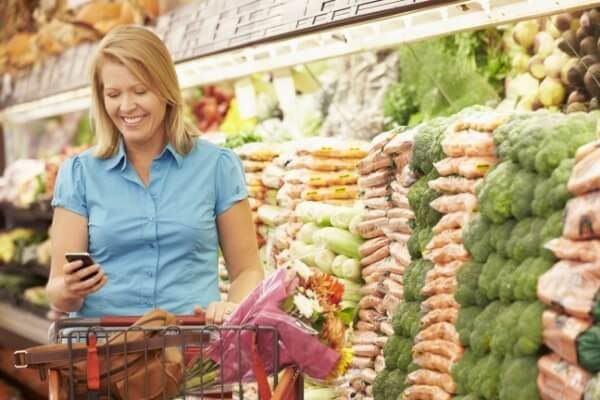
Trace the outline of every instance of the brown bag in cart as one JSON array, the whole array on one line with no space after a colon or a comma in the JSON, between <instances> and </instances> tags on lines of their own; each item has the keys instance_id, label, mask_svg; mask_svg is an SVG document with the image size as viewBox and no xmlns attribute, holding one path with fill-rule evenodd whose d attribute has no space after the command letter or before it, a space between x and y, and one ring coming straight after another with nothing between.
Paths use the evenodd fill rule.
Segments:
<instances>
[{"instance_id":1,"label":"brown bag in cart","mask_svg":"<svg viewBox=\"0 0 600 400\"><path fill-rule=\"evenodd\" d=\"M182 343L191 344L200 343L188 334L173 332L166 333L159 328L178 324L177 317L163 310L153 310L144 315L129 330L111 334L105 342L90 347L88 338L88 344L72 342L70 350L68 344L57 344L38 346L15 352L15 367L28 367L37 368L43 371L58 371L60 386L59 399L69 399L70 381L73 380L75 399L87 398L89 388L88 373L97 369L98 373L91 373L97 377L99 398L103 399L110 390L111 399L139 399L150 400L174 397L178 392L183 373L183 358L179 347ZM97 353L91 356L97 359L97 363L89 363L90 353Z\"/></svg>"}]
</instances>

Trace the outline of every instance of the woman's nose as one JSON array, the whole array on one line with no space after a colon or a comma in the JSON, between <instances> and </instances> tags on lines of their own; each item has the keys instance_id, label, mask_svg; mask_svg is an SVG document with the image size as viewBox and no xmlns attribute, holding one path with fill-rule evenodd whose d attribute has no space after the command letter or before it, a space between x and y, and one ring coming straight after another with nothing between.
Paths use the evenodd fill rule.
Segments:
<instances>
[{"instance_id":1,"label":"woman's nose","mask_svg":"<svg viewBox=\"0 0 600 400\"><path fill-rule=\"evenodd\" d=\"M133 100L132 96L128 95L129 94L124 94L122 97L120 107L120 111L125 113L128 112L132 111L136 108L136 104Z\"/></svg>"}]
</instances>

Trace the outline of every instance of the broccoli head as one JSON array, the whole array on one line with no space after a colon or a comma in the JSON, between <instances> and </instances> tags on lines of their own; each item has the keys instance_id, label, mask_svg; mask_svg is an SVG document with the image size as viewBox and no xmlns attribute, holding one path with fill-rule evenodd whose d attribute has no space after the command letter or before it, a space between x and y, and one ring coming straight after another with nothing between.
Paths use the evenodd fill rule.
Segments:
<instances>
[{"instance_id":1,"label":"broccoli head","mask_svg":"<svg viewBox=\"0 0 600 400\"><path fill-rule=\"evenodd\" d=\"M496 225L492 225L490 229L490 242L492 246L500 256L508 259L507 244L510 239L512 231L516 225L516 221L513 219L508 219L504 223Z\"/></svg>"},{"instance_id":2,"label":"broccoli head","mask_svg":"<svg viewBox=\"0 0 600 400\"><path fill-rule=\"evenodd\" d=\"M476 393L486 400L493 400L498 399L499 393L500 375L503 358L496 355L490 354L480 359L479 359L473 370L469 375L469 387Z\"/></svg>"},{"instance_id":3,"label":"broccoli head","mask_svg":"<svg viewBox=\"0 0 600 400\"><path fill-rule=\"evenodd\" d=\"M385 390L385 400L397 400L406 387L405 381L406 379L406 373L398 369L389 372L387 376Z\"/></svg>"},{"instance_id":4,"label":"broccoli head","mask_svg":"<svg viewBox=\"0 0 600 400\"><path fill-rule=\"evenodd\" d=\"M534 197L531 208L533 216L541 217L545 217L551 214L554 210L549 194L553 188L554 181L550 178L539 181L536 186L534 192Z\"/></svg>"},{"instance_id":5,"label":"broccoli head","mask_svg":"<svg viewBox=\"0 0 600 400\"><path fill-rule=\"evenodd\" d=\"M518 171L518 166L510 161L505 161L498 165L488 173L479 189L478 196L480 211L483 215L496 224L502 223L512 215L512 199L510 189L515 176Z\"/></svg>"},{"instance_id":6,"label":"broccoli head","mask_svg":"<svg viewBox=\"0 0 600 400\"><path fill-rule=\"evenodd\" d=\"M467 349L464 353L460 361L454 364L451 369L451 375L457 386L457 392L460 394L466 394L472 391L469 385L469 376L470 372L474 369L478 359L471 351Z\"/></svg>"},{"instance_id":7,"label":"broccoli head","mask_svg":"<svg viewBox=\"0 0 600 400\"><path fill-rule=\"evenodd\" d=\"M407 196L411 209L414 210L417 227L422 228L427 226L432 227L438 222L442 215L430 207L430 203L437 198L440 194L434 190L428 187L428 182L438 177L437 171L433 170L428 174L422 177L413 184L410 189Z\"/></svg>"},{"instance_id":8,"label":"broccoli head","mask_svg":"<svg viewBox=\"0 0 600 400\"><path fill-rule=\"evenodd\" d=\"M502 365L500 385L500 393L499 400L539 400L539 396L537 386L537 382L538 370L536 357L511 358L507 356Z\"/></svg>"},{"instance_id":9,"label":"broccoli head","mask_svg":"<svg viewBox=\"0 0 600 400\"><path fill-rule=\"evenodd\" d=\"M512 216L518 220L520 220L531 215L531 206L533 201L535 188L539 179L536 174L525 170L519 170L516 174L510 188L511 194L510 194L512 201L511 208Z\"/></svg>"},{"instance_id":10,"label":"broccoli head","mask_svg":"<svg viewBox=\"0 0 600 400\"><path fill-rule=\"evenodd\" d=\"M419 243L419 234L418 234L420 230L417 228L415 228L407 243L407 247L412 260L418 259L422 257L422 254Z\"/></svg>"},{"instance_id":11,"label":"broccoli head","mask_svg":"<svg viewBox=\"0 0 600 400\"><path fill-rule=\"evenodd\" d=\"M498 315L502 312L505 307L502 303L496 301L491 303L479 314L475 320L472 332L469 339L469 343L473 352L478 355L482 356L489 352L492 335L494 331L494 322Z\"/></svg>"},{"instance_id":12,"label":"broccoli head","mask_svg":"<svg viewBox=\"0 0 600 400\"><path fill-rule=\"evenodd\" d=\"M398 336L392 336L387 341L383 349L383 355L385 360L386 368L389 370L400 369L405 372L407 367L412 360L411 352L412 346L412 340Z\"/></svg>"},{"instance_id":13,"label":"broccoli head","mask_svg":"<svg viewBox=\"0 0 600 400\"><path fill-rule=\"evenodd\" d=\"M392 320L392 324L396 335L402 336L408 338L414 338L418 332L420 320L420 304L416 302L403 302L398 308Z\"/></svg>"},{"instance_id":14,"label":"broccoli head","mask_svg":"<svg viewBox=\"0 0 600 400\"><path fill-rule=\"evenodd\" d=\"M516 139L515 146L510 158L514 160L515 154L520 165L524 168L530 171L535 171L535 159L545 135L547 135L547 125L539 120L535 120L524 126L520 132L520 136Z\"/></svg>"},{"instance_id":15,"label":"broccoli head","mask_svg":"<svg viewBox=\"0 0 600 400\"><path fill-rule=\"evenodd\" d=\"M424 300L421 291L425 283L427 273L433 266L430 260L423 259L418 259L411 262L407 268L404 275L404 297L407 302L420 301Z\"/></svg>"},{"instance_id":16,"label":"broccoli head","mask_svg":"<svg viewBox=\"0 0 600 400\"><path fill-rule=\"evenodd\" d=\"M574 166L575 162L574 158L570 158L562 161L552 173L550 177L552 184L552 188L548 194L551 207L555 210L559 210L563 209L567 202L572 196L567 188L567 184Z\"/></svg>"},{"instance_id":17,"label":"broccoli head","mask_svg":"<svg viewBox=\"0 0 600 400\"><path fill-rule=\"evenodd\" d=\"M499 286L499 297L501 302L505 304L510 304L515 300L514 293L513 272L517 269L520 264L518 264L512 260L507 260L503 268L500 272L498 276Z\"/></svg>"},{"instance_id":18,"label":"broccoli head","mask_svg":"<svg viewBox=\"0 0 600 400\"><path fill-rule=\"evenodd\" d=\"M543 247L546 243L553 239L561 236L563 229L564 209L555 212L548 217L540 233L540 244L542 247L540 251L540 255L549 260L554 261L555 257L553 253Z\"/></svg>"},{"instance_id":19,"label":"broccoli head","mask_svg":"<svg viewBox=\"0 0 600 400\"><path fill-rule=\"evenodd\" d=\"M487 299L491 301L499 299L499 288L500 282L498 279L499 274L506 263L505 259L493 252L483 266L478 282L478 286L485 295Z\"/></svg>"},{"instance_id":20,"label":"broccoli head","mask_svg":"<svg viewBox=\"0 0 600 400\"><path fill-rule=\"evenodd\" d=\"M463 239L465 248L468 250L474 260L481 263L485 262L488 256L493 249L490 238L491 237L490 232L491 221L478 212L473 219L468 224L466 228L463 232Z\"/></svg>"},{"instance_id":21,"label":"broccoli head","mask_svg":"<svg viewBox=\"0 0 600 400\"><path fill-rule=\"evenodd\" d=\"M445 157L441 144L447 129L456 117L444 118L435 118L421 125L418 129L415 135L410 166L412 170L422 175L428 174L435 169L433 164Z\"/></svg>"},{"instance_id":22,"label":"broccoli head","mask_svg":"<svg viewBox=\"0 0 600 400\"><path fill-rule=\"evenodd\" d=\"M459 311L457 320L456 325L456 329L459 334L460 342L465 346L470 346L470 338L471 334L474 329L475 320L482 312L484 308L473 306L471 307L461 307Z\"/></svg>"},{"instance_id":23,"label":"broccoli head","mask_svg":"<svg viewBox=\"0 0 600 400\"><path fill-rule=\"evenodd\" d=\"M542 228L544 227L545 221L539 218L527 218L518 222L511 234L507 247L508 256L516 262L521 262L529 257L537 257L541 250L540 241L540 236Z\"/></svg>"},{"instance_id":24,"label":"broccoli head","mask_svg":"<svg viewBox=\"0 0 600 400\"><path fill-rule=\"evenodd\" d=\"M492 336L490 344L491 352L499 356L503 356L507 354L511 354L514 346L518 338L516 328L522 313L523 313L529 304L525 302L515 302L506 307L498 317L495 322L496 328Z\"/></svg>"},{"instance_id":25,"label":"broccoli head","mask_svg":"<svg viewBox=\"0 0 600 400\"><path fill-rule=\"evenodd\" d=\"M373 395L374 399L379 400L385 400L385 392L387 380L390 373L390 370L385 369L377 374L375 379L373 383Z\"/></svg>"},{"instance_id":26,"label":"broccoli head","mask_svg":"<svg viewBox=\"0 0 600 400\"><path fill-rule=\"evenodd\" d=\"M462 307L478 305L477 298L479 276L480 276L482 269L482 264L476 262L471 260L463 264L458 271L457 276L457 282L458 284L454 296L456 300Z\"/></svg>"},{"instance_id":27,"label":"broccoli head","mask_svg":"<svg viewBox=\"0 0 600 400\"><path fill-rule=\"evenodd\" d=\"M553 261L542 257L525 259L513 273L512 279L513 289L513 296L516 300L527 301L533 301L537 299L537 286L540 276L550 269L553 265Z\"/></svg>"},{"instance_id":28,"label":"broccoli head","mask_svg":"<svg viewBox=\"0 0 600 400\"><path fill-rule=\"evenodd\" d=\"M521 315L518 323L516 327L516 335L518 339L513 348L513 354L516 356L526 356L535 355L540 349L542 345L543 339L542 340L543 328L542 315L545 308L543 304L537 301L534 301L528 305Z\"/></svg>"}]
</instances>

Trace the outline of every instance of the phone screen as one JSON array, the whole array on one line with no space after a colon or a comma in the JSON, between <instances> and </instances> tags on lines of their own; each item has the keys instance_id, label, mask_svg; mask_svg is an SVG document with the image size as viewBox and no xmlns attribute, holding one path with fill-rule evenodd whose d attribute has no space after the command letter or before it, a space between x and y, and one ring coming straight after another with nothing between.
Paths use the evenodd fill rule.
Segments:
<instances>
[{"instance_id":1,"label":"phone screen","mask_svg":"<svg viewBox=\"0 0 600 400\"><path fill-rule=\"evenodd\" d=\"M84 268L95 264L94 260L89 253L65 253L65 257L68 262L73 262L79 260L83 261L83 265L74 271L74 273ZM97 271L82 278L81 281L87 280L95 276L99 272Z\"/></svg>"}]
</instances>

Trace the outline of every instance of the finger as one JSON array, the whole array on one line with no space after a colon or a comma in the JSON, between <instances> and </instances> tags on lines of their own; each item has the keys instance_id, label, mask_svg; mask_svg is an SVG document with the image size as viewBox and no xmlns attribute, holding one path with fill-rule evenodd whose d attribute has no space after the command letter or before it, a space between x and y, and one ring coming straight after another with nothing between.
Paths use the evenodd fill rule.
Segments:
<instances>
[{"instance_id":1,"label":"finger","mask_svg":"<svg viewBox=\"0 0 600 400\"><path fill-rule=\"evenodd\" d=\"M215 318L216 309L218 305L218 303L212 302L214 303L210 303L206 311L206 323L209 324L214 324Z\"/></svg>"},{"instance_id":2,"label":"finger","mask_svg":"<svg viewBox=\"0 0 600 400\"><path fill-rule=\"evenodd\" d=\"M72 262L64 264L63 267L63 272L66 274L71 275L74 271L83 266L83 261L81 260L77 260Z\"/></svg>"},{"instance_id":3,"label":"finger","mask_svg":"<svg viewBox=\"0 0 600 400\"><path fill-rule=\"evenodd\" d=\"M214 324L216 325L220 325L223 323L225 311L226 309L226 304L224 303L218 303L218 305L215 312L214 319Z\"/></svg>"},{"instance_id":4,"label":"finger","mask_svg":"<svg viewBox=\"0 0 600 400\"><path fill-rule=\"evenodd\" d=\"M96 264L89 266L81 269L72 275L75 275L79 281L83 281L84 279L85 278L91 275L96 274L100 271L100 265Z\"/></svg>"},{"instance_id":5,"label":"finger","mask_svg":"<svg viewBox=\"0 0 600 400\"><path fill-rule=\"evenodd\" d=\"M76 292L88 292L98 284L99 284L102 279L105 275L103 271L99 271L94 276L84 281L80 281L72 286L72 290Z\"/></svg>"}]
</instances>

